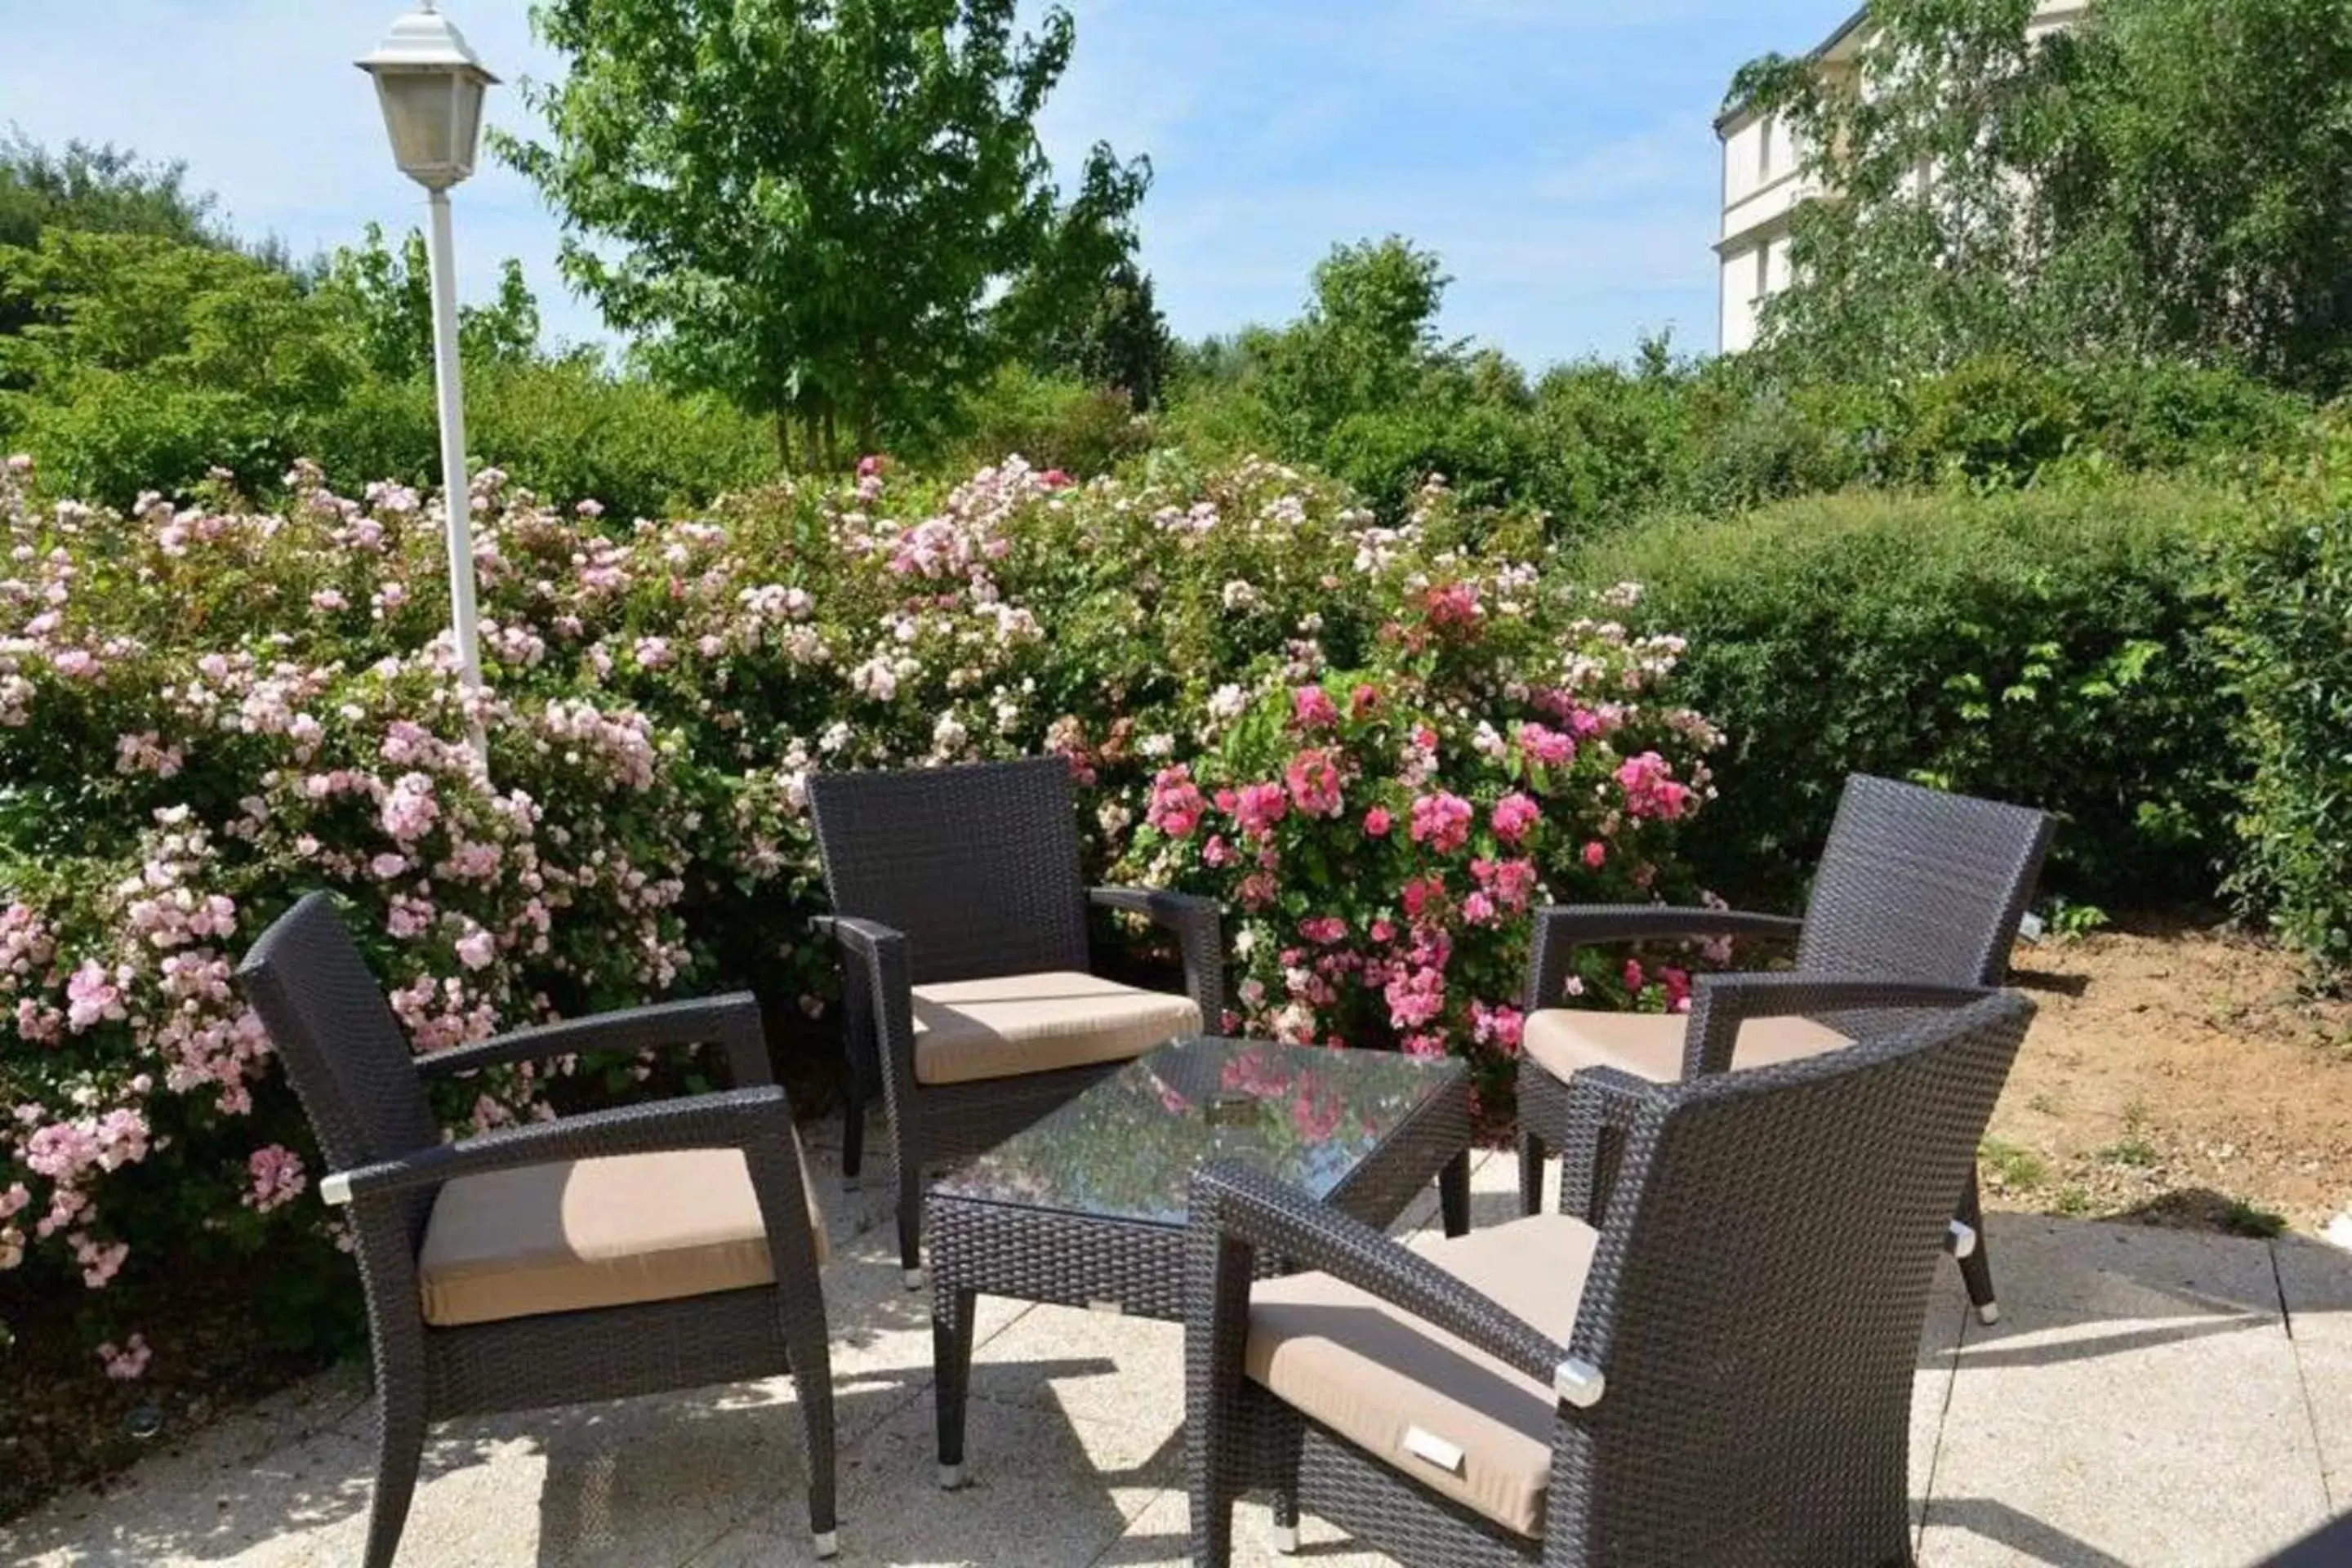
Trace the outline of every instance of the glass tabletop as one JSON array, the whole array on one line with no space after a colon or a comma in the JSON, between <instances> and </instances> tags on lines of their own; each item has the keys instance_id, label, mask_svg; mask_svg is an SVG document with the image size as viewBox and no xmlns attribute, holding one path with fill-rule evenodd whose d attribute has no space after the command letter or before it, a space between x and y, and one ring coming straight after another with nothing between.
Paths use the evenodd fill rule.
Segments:
<instances>
[{"instance_id":1,"label":"glass tabletop","mask_svg":"<svg viewBox=\"0 0 2352 1568\"><path fill-rule=\"evenodd\" d=\"M1320 1199L1328 1196L1391 1132L1462 1076L1460 1063L1373 1051L1199 1037L1163 1045L933 1185L941 1195L1070 1212L1095 1217L1179 1225L1185 1220L1189 1176L1206 1161L1231 1157L1256 1166Z\"/></svg>"}]
</instances>

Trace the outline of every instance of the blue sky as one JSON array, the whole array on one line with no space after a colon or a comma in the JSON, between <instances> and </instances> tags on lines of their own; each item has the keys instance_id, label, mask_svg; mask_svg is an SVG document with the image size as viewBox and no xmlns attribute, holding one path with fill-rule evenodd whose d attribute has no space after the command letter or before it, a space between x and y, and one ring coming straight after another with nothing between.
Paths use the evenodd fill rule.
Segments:
<instances>
[{"instance_id":1,"label":"blue sky","mask_svg":"<svg viewBox=\"0 0 2352 1568\"><path fill-rule=\"evenodd\" d=\"M1173 328L1188 337L1295 314L1311 265L1336 241L1400 232L1441 253L1453 278L1444 326L1537 364L1588 353L1624 356L1643 332L1670 328L1683 348L1712 348L1719 166L1710 123L1731 71L1757 52L1807 48L1845 16L1847 0L1076 0L1077 55L1040 128L1057 165L1070 170L1094 140L1151 155L1159 178L1140 220L1145 257ZM395 226L422 222L422 195L392 169L371 92L348 62L374 44L400 0L0 0L0 117L43 141L110 140L187 162L194 184L215 190L241 230L277 232L299 253L351 241L371 217ZM567 297L553 267L558 228L527 184L491 167L457 193L461 287L470 298L488 289L499 257L521 257L553 333L579 340L604 336L592 309ZM446 0L485 61L505 77L553 75L558 62L530 40L525 0ZM528 115L510 89L493 96L492 121L519 127Z\"/></svg>"}]
</instances>

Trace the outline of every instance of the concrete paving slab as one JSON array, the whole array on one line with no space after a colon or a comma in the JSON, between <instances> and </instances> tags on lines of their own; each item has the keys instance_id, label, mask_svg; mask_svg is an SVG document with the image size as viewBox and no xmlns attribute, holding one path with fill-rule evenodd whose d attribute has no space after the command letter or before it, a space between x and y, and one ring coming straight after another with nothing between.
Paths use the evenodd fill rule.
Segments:
<instances>
[{"instance_id":1,"label":"concrete paving slab","mask_svg":"<svg viewBox=\"0 0 2352 1568\"><path fill-rule=\"evenodd\" d=\"M1391 1558L1355 1548L1348 1537L1326 1522L1310 1518L1300 1521L1298 1553L1286 1557L1272 1550L1272 1517L1265 1504L1244 1500L1235 1509L1233 1559L1236 1568L1391 1568ZM1189 1548L1190 1498L1181 1487L1162 1494L1139 1514L1124 1536L1097 1562L1099 1568L1192 1568Z\"/></svg>"},{"instance_id":2,"label":"concrete paving slab","mask_svg":"<svg viewBox=\"0 0 2352 1568\"><path fill-rule=\"evenodd\" d=\"M2331 1509L2352 1512L2352 1253L2308 1237L2286 1235L2272 1242L2273 1255L2310 1415L2321 1454Z\"/></svg>"},{"instance_id":3,"label":"concrete paving slab","mask_svg":"<svg viewBox=\"0 0 2352 1568\"><path fill-rule=\"evenodd\" d=\"M937 1487L932 1410L927 1401L901 1412L849 1456L843 1468L841 1562L925 1568L951 1564L1021 1564L1024 1568L1086 1568L1115 1545L1135 1518L1176 1481L1181 1458L1171 1446L1113 1423L1076 1421L1025 1406L974 1398L970 1408L970 1482L955 1493ZM771 1506L689 1560L693 1568L733 1568L801 1562L809 1558L806 1521L797 1510Z\"/></svg>"},{"instance_id":4,"label":"concrete paving slab","mask_svg":"<svg viewBox=\"0 0 2352 1568\"><path fill-rule=\"evenodd\" d=\"M2352 1479L2352 1258L2305 1241L2265 1244L2184 1233L1998 1215L1989 1238L2006 1316L1994 1331L1974 1323L1951 1268L1942 1268L1920 1355L1913 1414L1913 1488L1927 1568L1990 1563L2237 1568L2315 1528ZM1179 1326L982 1299L969 1439L971 1487L952 1496L936 1489L928 1294L901 1289L883 1158L861 1192L835 1196L837 1132L810 1139L836 1254L825 1279L840 1429L845 1563L1159 1565L1185 1562ZM436 1433L402 1555L403 1564L647 1564L651 1568L809 1561L798 1426L789 1379L767 1384L446 1426ZM371 1415L361 1373L349 1368L291 1391L157 1455L104 1494L63 1500L0 1532L0 1561L69 1568L83 1564L277 1568L349 1563L360 1548L373 1465ZM1473 1171L1475 1221L1488 1226L1517 1215L1515 1160L1491 1152ZM1265 1509L1245 1503L1236 1521L1237 1562L1273 1568ZM1312 1520L1304 1539L1319 1565L1379 1563ZM1425 1235L1437 1227L1434 1192L1421 1195L1397 1228Z\"/></svg>"},{"instance_id":5,"label":"concrete paving slab","mask_svg":"<svg viewBox=\"0 0 2352 1568\"><path fill-rule=\"evenodd\" d=\"M1927 1568L2031 1561L2085 1568L2158 1563L2169 1568L2238 1568L2314 1528L2327 1513L2319 1458L2263 1242L2005 1215L1990 1222L2004 1316L1994 1329L1966 1321L1919 1551Z\"/></svg>"}]
</instances>

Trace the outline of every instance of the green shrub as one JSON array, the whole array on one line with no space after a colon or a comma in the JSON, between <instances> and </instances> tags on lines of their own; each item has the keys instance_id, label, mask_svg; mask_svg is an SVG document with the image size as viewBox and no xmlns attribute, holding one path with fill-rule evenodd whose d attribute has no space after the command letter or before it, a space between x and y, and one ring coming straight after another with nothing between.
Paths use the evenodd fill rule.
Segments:
<instances>
[{"instance_id":1,"label":"green shrub","mask_svg":"<svg viewBox=\"0 0 2352 1568\"><path fill-rule=\"evenodd\" d=\"M1697 850L1703 870L1728 891L1786 900L1799 889L1823 840L1844 774L1864 771L2034 805L2063 820L2048 884L2080 896L2125 904L2210 893L2241 771L2227 740L2231 721L2208 634L2217 607L2203 584L2210 548L2245 526L2245 505L2215 489L2147 483L1990 495L1855 495L1790 502L1725 521L1665 520L1586 552L1578 566L1589 582L1629 578L1647 584L1640 621L1691 637L1684 693L1729 732L1717 769L1724 796Z\"/></svg>"},{"instance_id":2,"label":"green shrub","mask_svg":"<svg viewBox=\"0 0 2352 1568\"><path fill-rule=\"evenodd\" d=\"M1135 413L1129 395L1115 388L1090 386L1072 379L1044 375L1010 363L964 399L951 431L943 437L919 443L913 455L919 460L958 468L985 466L1015 453L1039 470L1057 469L1082 478L1104 474L1151 446L1152 422Z\"/></svg>"},{"instance_id":3,"label":"green shrub","mask_svg":"<svg viewBox=\"0 0 2352 1568\"><path fill-rule=\"evenodd\" d=\"M2226 642L2245 709L2245 743L2253 769L2238 824L2243 856L2229 885L2252 912L2267 914L2284 937L2331 971L2352 969L2352 443L2340 436L2313 482L2290 495L2231 558Z\"/></svg>"},{"instance_id":4,"label":"green shrub","mask_svg":"<svg viewBox=\"0 0 2352 1568\"><path fill-rule=\"evenodd\" d=\"M703 505L725 491L744 489L777 477L773 437L764 426L716 397L675 395L642 378L609 375L583 360L496 364L469 372L466 385L467 447L478 461L495 464L514 481L561 503L593 498L621 517L660 517L671 510ZM380 477L437 489L439 458L436 405L429 379L367 382L341 405L317 446L331 480L351 490Z\"/></svg>"}]
</instances>

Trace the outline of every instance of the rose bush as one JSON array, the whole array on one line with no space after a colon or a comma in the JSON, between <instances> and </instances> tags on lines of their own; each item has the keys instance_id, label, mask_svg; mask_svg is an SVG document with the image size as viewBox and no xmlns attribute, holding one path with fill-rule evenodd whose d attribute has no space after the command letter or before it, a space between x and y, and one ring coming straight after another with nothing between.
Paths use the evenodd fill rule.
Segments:
<instances>
[{"instance_id":1,"label":"rose bush","mask_svg":"<svg viewBox=\"0 0 2352 1568\"><path fill-rule=\"evenodd\" d=\"M806 921L821 906L804 790L812 771L1058 752L1081 783L1094 865L1220 894L1233 910L1242 1027L1285 1037L1464 1052L1502 1105L1528 906L1546 898L1622 897L1678 883L1669 835L1706 793L1706 722L1658 701L1679 646L1614 624L1632 587L1593 595L1482 542L1486 524L1433 485L1402 527L1383 528L1335 489L1267 463L1078 485L1013 460L951 486L898 479L876 459L841 489L775 487L689 519L627 521L549 504L486 470L471 494L488 695L466 700L445 632L438 507L394 484L342 498L298 467L285 508L263 513L218 485L183 506L147 497L126 516L38 497L21 461L0 484L0 1302L29 1289L83 1292L92 1371L132 1379L163 1353L130 1286L170 1258L268 1254L248 1278L261 1305L334 1319L349 1310L333 1218L304 1195L318 1172L309 1132L229 975L241 948L305 890L334 889L419 1050L543 1018L744 983L814 1014L833 980ZM544 1115L654 1070L649 1063L562 1063L449 1088L453 1129Z\"/></svg>"},{"instance_id":2,"label":"rose bush","mask_svg":"<svg viewBox=\"0 0 2352 1568\"><path fill-rule=\"evenodd\" d=\"M1675 637L1634 637L1614 617L1640 597L1631 583L1597 590L1547 580L1535 563L1475 559L1432 542L1454 532L1453 498L1431 487L1402 529L1361 533L1346 579L1372 627L1347 665L1333 664L1318 640L1328 617L1310 612L1288 657L1212 694L1198 755L1157 768L1126 868L1139 880L1211 893L1225 903L1237 982L1230 1029L1294 1042L1398 1046L1418 1055L1466 1055L1489 1112L1505 1113L1519 1041L1530 909L1553 900L1646 900L1677 882L1668 835L1710 792L1703 754L1719 739L1702 715L1655 700L1682 650ZM1638 994L1653 984L1638 970L1620 981Z\"/></svg>"}]
</instances>

